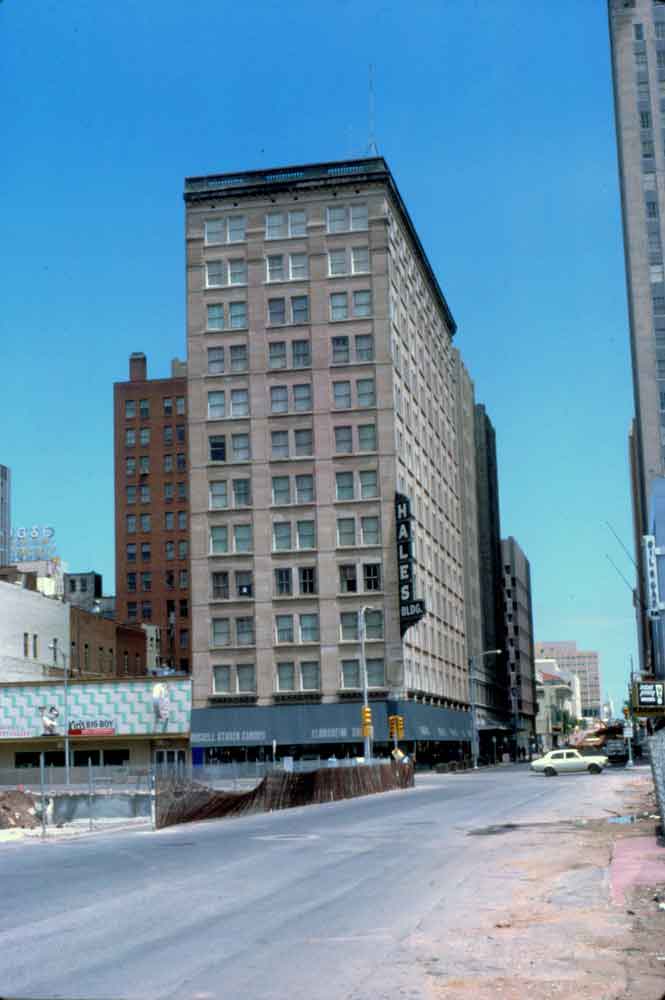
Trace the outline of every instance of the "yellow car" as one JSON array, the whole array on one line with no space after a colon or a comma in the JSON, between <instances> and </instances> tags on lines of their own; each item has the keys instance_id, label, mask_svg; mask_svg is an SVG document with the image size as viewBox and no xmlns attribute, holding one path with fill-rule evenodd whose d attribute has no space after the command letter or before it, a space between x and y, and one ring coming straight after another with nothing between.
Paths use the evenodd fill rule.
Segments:
<instances>
[{"instance_id":1,"label":"yellow car","mask_svg":"<svg viewBox=\"0 0 665 1000\"><path fill-rule=\"evenodd\" d=\"M568 748L564 748L551 751L531 763L530 769L537 772L544 773L547 777L570 772L579 772L586 771L593 774L599 774L608 763L608 757L603 755L582 755L579 751Z\"/></svg>"}]
</instances>

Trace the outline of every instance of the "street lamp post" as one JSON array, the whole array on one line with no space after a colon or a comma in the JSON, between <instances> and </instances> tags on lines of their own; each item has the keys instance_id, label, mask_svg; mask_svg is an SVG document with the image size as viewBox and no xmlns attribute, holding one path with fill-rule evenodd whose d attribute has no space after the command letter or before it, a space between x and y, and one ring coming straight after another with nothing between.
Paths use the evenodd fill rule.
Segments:
<instances>
[{"instance_id":1,"label":"street lamp post","mask_svg":"<svg viewBox=\"0 0 665 1000\"><path fill-rule=\"evenodd\" d=\"M484 651L480 653L470 656L468 660L469 669L470 696L472 716L472 753L473 769L478 769L479 743L479 738L477 722L476 703L476 681L475 670L477 661L489 655L498 655L503 651L498 649Z\"/></svg>"},{"instance_id":2,"label":"street lamp post","mask_svg":"<svg viewBox=\"0 0 665 1000\"><path fill-rule=\"evenodd\" d=\"M371 606L364 606L360 608L359 617L359 627L361 670L363 690L363 706L366 710L369 706L368 695L368 682L365 650L366 612L376 610ZM367 732L364 736L364 757L366 763L370 763L372 751L372 736Z\"/></svg>"},{"instance_id":3,"label":"street lamp post","mask_svg":"<svg viewBox=\"0 0 665 1000\"><path fill-rule=\"evenodd\" d=\"M59 650L58 644L56 638L49 644L49 648L56 654L56 665L57 663L57 654L59 651L63 660L64 676L64 732L65 754L65 782L68 787L70 783L70 764L69 741L69 722L68 699L68 656L64 650Z\"/></svg>"}]
</instances>

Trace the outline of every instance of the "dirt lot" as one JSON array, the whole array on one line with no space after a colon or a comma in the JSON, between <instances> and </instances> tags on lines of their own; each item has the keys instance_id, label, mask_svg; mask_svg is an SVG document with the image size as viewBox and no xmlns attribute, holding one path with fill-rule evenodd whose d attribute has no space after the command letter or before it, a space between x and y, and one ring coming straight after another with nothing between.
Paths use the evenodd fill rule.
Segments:
<instances>
[{"instance_id":1,"label":"dirt lot","mask_svg":"<svg viewBox=\"0 0 665 1000\"><path fill-rule=\"evenodd\" d=\"M20 828L29 829L37 826L38 822L33 797L21 791L9 790L0 792L0 830Z\"/></svg>"},{"instance_id":2,"label":"dirt lot","mask_svg":"<svg viewBox=\"0 0 665 1000\"><path fill-rule=\"evenodd\" d=\"M555 820L536 816L516 825L472 831L483 857L483 896L472 911L459 914L457 934L439 938L435 913L408 942L427 981L427 995L434 1000L516 1000L552 998L563 1000L661 1000L665 993L665 909L659 909L659 898L665 901L665 848L657 847L655 835L655 804L650 773L643 768L623 784L620 798L611 800L612 811L641 815L635 823L613 825L605 819ZM444 972L436 953L446 955Z\"/></svg>"}]
</instances>

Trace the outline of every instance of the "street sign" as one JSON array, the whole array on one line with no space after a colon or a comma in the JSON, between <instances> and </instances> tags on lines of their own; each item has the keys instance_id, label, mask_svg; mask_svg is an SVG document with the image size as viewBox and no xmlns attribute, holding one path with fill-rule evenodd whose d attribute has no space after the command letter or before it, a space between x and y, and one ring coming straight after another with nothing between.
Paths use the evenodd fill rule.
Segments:
<instances>
[{"instance_id":1,"label":"street sign","mask_svg":"<svg viewBox=\"0 0 665 1000\"><path fill-rule=\"evenodd\" d=\"M639 715L665 715L665 683L661 682L639 682L633 685L633 705L635 712Z\"/></svg>"}]
</instances>

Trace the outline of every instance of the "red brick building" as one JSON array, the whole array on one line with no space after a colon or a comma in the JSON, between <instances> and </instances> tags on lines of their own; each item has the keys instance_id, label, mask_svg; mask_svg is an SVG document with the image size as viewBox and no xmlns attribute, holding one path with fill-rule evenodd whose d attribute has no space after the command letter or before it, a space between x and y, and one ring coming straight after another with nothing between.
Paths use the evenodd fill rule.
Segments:
<instances>
[{"instance_id":1,"label":"red brick building","mask_svg":"<svg viewBox=\"0 0 665 1000\"><path fill-rule=\"evenodd\" d=\"M71 642L70 669L72 676L107 675L111 677L146 676L147 639L145 631L139 626L120 623L72 605L70 609L70 638Z\"/></svg>"},{"instance_id":2,"label":"red brick building","mask_svg":"<svg viewBox=\"0 0 665 1000\"><path fill-rule=\"evenodd\" d=\"M116 552L116 617L119 622L152 624L160 627L160 650L162 664L186 671L190 669L189 513L187 457L187 384L185 363L172 362L172 378L148 380L146 356L141 352L130 355L129 381L114 383L115 524Z\"/></svg>"}]
</instances>

